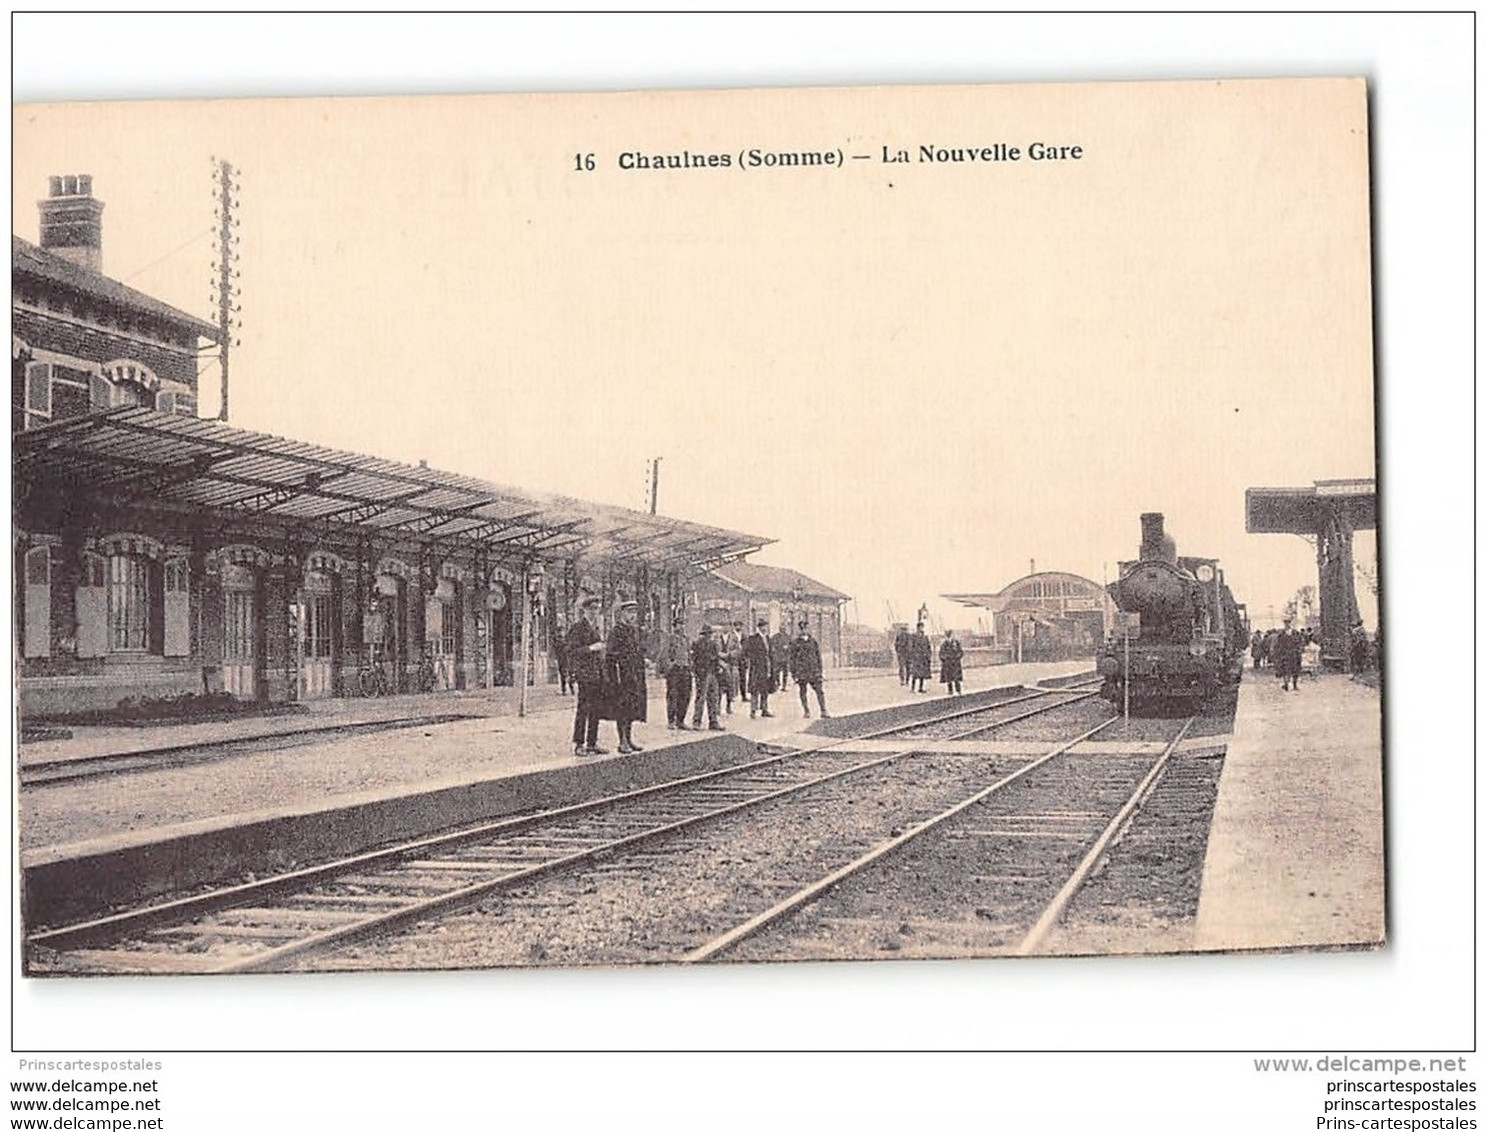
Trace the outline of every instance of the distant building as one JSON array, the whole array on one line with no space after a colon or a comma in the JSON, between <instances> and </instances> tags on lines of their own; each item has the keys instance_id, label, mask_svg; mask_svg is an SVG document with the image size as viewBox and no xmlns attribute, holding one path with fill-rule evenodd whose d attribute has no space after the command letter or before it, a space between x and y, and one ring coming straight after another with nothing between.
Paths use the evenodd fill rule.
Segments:
<instances>
[{"instance_id":1,"label":"distant building","mask_svg":"<svg viewBox=\"0 0 1487 1132\"><path fill-rule=\"evenodd\" d=\"M998 661L1054 660L1093 656L1113 628L1118 610L1102 585L1084 577L1063 572L1046 571L1026 575L996 593L945 594L940 596L963 605L992 611L994 638Z\"/></svg>"},{"instance_id":2,"label":"distant building","mask_svg":"<svg viewBox=\"0 0 1487 1132\"><path fill-rule=\"evenodd\" d=\"M823 659L829 664L842 665L841 606L851 597L794 570L737 561L716 568L694 578L685 590L683 609L689 636L695 633L702 623L718 625L740 620L750 632L759 616L768 618L772 634L783 624L793 636L801 619L807 621L822 650Z\"/></svg>"}]
</instances>

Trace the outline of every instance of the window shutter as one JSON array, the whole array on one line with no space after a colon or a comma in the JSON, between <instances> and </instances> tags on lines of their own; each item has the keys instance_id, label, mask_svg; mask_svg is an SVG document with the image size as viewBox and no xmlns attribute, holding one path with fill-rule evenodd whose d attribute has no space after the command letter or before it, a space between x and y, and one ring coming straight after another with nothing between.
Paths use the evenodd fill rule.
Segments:
<instances>
[{"instance_id":1,"label":"window shutter","mask_svg":"<svg viewBox=\"0 0 1487 1132\"><path fill-rule=\"evenodd\" d=\"M155 402L155 408L160 411L173 413L176 409L176 392L168 390L162 390L156 394Z\"/></svg>"},{"instance_id":2,"label":"window shutter","mask_svg":"<svg viewBox=\"0 0 1487 1132\"><path fill-rule=\"evenodd\" d=\"M28 658L50 657L51 631L51 618L50 547L40 546L27 551L25 558L25 618L24 655Z\"/></svg>"},{"instance_id":3,"label":"window shutter","mask_svg":"<svg viewBox=\"0 0 1487 1132\"><path fill-rule=\"evenodd\" d=\"M26 428L38 427L50 421L52 411L51 398L51 366L47 363L30 362L26 364L25 402Z\"/></svg>"},{"instance_id":4,"label":"window shutter","mask_svg":"<svg viewBox=\"0 0 1487 1132\"><path fill-rule=\"evenodd\" d=\"M94 658L107 655L107 590L105 580L105 559L89 553L84 559L82 576L76 593L77 633L77 654L79 658Z\"/></svg>"},{"instance_id":5,"label":"window shutter","mask_svg":"<svg viewBox=\"0 0 1487 1132\"><path fill-rule=\"evenodd\" d=\"M90 392L90 406L92 412L101 412L111 407L113 387L109 381L99 375L91 375L89 380Z\"/></svg>"}]
</instances>

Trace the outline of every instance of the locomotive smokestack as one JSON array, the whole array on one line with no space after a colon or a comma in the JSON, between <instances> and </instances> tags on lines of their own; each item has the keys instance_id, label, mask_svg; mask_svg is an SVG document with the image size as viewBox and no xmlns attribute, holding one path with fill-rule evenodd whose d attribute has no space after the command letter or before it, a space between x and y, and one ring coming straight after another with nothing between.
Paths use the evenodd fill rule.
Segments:
<instances>
[{"instance_id":1,"label":"locomotive smokestack","mask_svg":"<svg viewBox=\"0 0 1487 1132\"><path fill-rule=\"evenodd\" d=\"M1176 549L1174 540L1167 536L1164 529L1164 517L1162 513L1149 512L1141 514L1142 538L1139 558L1144 561L1161 560L1176 563Z\"/></svg>"},{"instance_id":2,"label":"locomotive smokestack","mask_svg":"<svg viewBox=\"0 0 1487 1132\"><path fill-rule=\"evenodd\" d=\"M1143 560L1152 560L1161 557L1161 546L1164 535L1164 515L1160 513L1143 513L1140 517L1142 532L1142 539L1139 557Z\"/></svg>"}]
</instances>

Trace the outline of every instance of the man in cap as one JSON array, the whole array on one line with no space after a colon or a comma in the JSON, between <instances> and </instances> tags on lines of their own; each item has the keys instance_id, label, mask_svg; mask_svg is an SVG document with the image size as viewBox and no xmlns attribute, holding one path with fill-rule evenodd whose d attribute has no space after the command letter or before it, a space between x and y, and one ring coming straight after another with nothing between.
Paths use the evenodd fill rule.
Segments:
<instances>
[{"instance_id":1,"label":"man in cap","mask_svg":"<svg viewBox=\"0 0 1487 1132\"><path fill-rule=\"evenodd\" d=\"M578 617L568 631L565 646L571 679L578 689L573 735L574 754L580 756L608 753L597 746L598 727L603 705L604 644L598 628L599 597L588 595L578 601Z\"/></svg>"},{"instance_id":2,"label":"man in cap","mask_svg":"<svg viewBox=\"0 0 1487 1132\"><path fill-rule=\"evenodd\" d=\"M743 652L750 699L750 717L772 717L773 713L768 710L768 698L774 683L767 618L758 618L754 632L744 641Z\"/></svg>"},{"instance_id":3,"label":"man in cap","mask_svg":"<svg viewBox=\"0 0 1487 1132\"><path fill-rule=\"evenodd\" d=\"M724 730L718 721L720 656L717 644L714 640L712 626L704 624L700 627L698 637L692 642L690 653L695 690L692 725L693 729L701 727L703 708L705 702L709 719L708 730Z\"/></svg>"},{"instance_id":4,"label":"man in cap","mask_svg":"<svg viewBox=\"0 0 1487 1132\"><path fill-rule=\"evenodd\" d=\"M789 659L790 670L797 683L800 701L806 718L811 716L807 696L807 687L814 688L821 718L830 718L824 700L822 663L819 645L810 634L808 621L802 619L798 625L798 635L791 643Z\"/></svg>"},{"instance_id":5,"label":"man in cap","mask_svg":"<svg viewBox=\"0 0 1487 1132\"><path fill-rule=\"evenodd\" d=\"M684 617L678 616L673 619L672 630L663 636L656 654L656 670L666 680L668 729L690 729L685 719L691 696L693 681L689 643L684 634Z\"/></svg>"}]
</instances>

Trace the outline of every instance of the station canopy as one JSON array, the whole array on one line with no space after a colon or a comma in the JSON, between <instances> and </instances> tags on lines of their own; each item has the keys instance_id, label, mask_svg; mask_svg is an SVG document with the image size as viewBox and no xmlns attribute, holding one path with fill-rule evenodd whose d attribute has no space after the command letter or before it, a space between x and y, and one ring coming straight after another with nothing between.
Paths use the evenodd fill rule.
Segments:
<instances>
[{"instance_id":1,"label":"station canopy","mask_svg":"<svg viewBox=\"0 0 1487 1132\"><path fill-rule=\"evenodd\" d=\"M1246 529L1248 533L1286 533L1315 534L1333 514L1344 519L1350 531L1373 529L1377 523L1376 484L1372 479L1317 480L1312 487L1274 488L1251 488L1246 491Z\"/></svg>"},{"instance_id":2,"label":"station canopy","mask_svg":"<svg viewBox=\"0 0 1487 1132\"><path fill-rule=\"evenodd\" d=\"M730 530L567 497L502 486L466 476L318 446L228 426L220 422L142 408L126 408L67 419L13 435L13 466L18 491L133 497L168 506L217 510L250 519L307 527L350 528L391 538L419 539L549 559L623 560L660 568L708 567L731 561L772 541Z\"/></svg>"}]
</instances>

